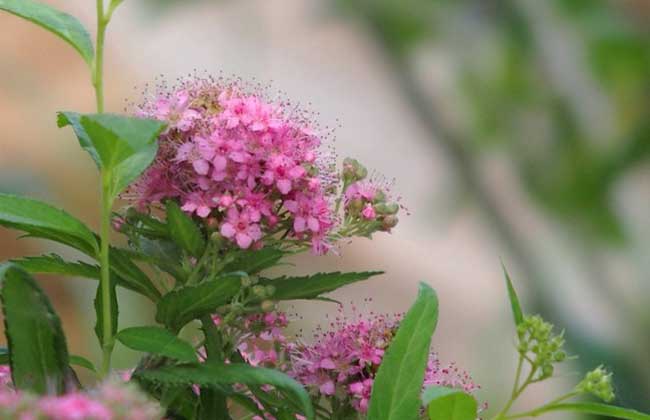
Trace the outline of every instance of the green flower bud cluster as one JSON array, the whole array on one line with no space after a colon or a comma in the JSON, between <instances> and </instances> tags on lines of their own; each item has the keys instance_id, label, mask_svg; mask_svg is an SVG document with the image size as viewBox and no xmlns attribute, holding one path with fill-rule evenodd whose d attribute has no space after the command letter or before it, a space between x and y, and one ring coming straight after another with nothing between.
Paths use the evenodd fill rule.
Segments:
<instances>
[{"instance_id":1,"label":"green flower bud cluster","mask_svg":"<svg viewBox=\"0 0 650 420\"><path fill-rule=\"evenodd\" d=\"M368 172L366 167L361 164L358 160L349 157L344 159L343 164L343 170L342 174L344 183L347 185L362 180L367 176Z\"/></svg>"},{"instance_id":2,"label":"green flower bud cluster","mask_svg":"<svg viewBox=\"0 0 650 420\"><path fill-rule=\"evenodd\" d=\"M533 316L526 316L521 324L517 327L518 339L519 339L518 348L519 353L527 358L531 363L536 372L533 381L539 381L551 377L554 371L554 364L564 361L567 357L567 355L563 348L565 341L563 337L563 332L558 335L553 333L553 325L545 321L540 316L537 315Z\"/></svg>"},{"instance_id":3,"label":"green flower bud cluster","mask_svg":"<svg viewBox=\"0 0 650 420\"><path fill-rule=\"evenodd\" d=\"M612 384L612 373L609 372L601 366L600 366L595 369L587 373L584 378L576 387L576 391L591 394L606 402L611 402L615 397Z\"/></svg>"}]
</instances>

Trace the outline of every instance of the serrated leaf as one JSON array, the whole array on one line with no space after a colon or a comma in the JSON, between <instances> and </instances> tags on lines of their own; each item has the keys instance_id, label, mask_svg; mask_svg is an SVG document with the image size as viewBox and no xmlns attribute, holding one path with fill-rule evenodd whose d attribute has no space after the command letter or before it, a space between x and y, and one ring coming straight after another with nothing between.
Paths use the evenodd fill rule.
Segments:
<instances>
[{"instance_id":1,"label":"serrated leaf","mask_svg":"<svg viewBox=\"0 0 650 420\"><path fill-rule=\"evenodd\" d=\"M205 249L205 239L200 229L189 216L182 211L176 202L168 200L166 204L166 208L167 224L171 238L179 247L183 249L191 255L199 258L203 253Z\"/></svg>"},{"instance_id":2,"label":"serrated leaf","mask_svg":"<svg viewBox=\"0 0 650 420\"><path fill-rule=\"evenodd\" d=\"M236 256L235 260L224 267L224 272L231 272L240 271L245 272L250 275L256 274L264 270L275 266L285 254L284 251L274 248L267 247L257 251L245 251Z\"/></svg>"},{"instance_id":3,"label":"serrated leaf","mask_svg":"<svg viewBox=\"0 0 650 420\"><path fill-rule=\"evenodd\" d=\"M418 417L421 406L420 398L426 366L429 355L431 339L437 323L438 313L438 301L434 290L424 283L420 283L418 297L401 322L396 334L388 348L374 380L368 413L368 420L414 420Z\"/></svg>"},{"instance_id":4,"label":"serrated leaf","mask_svg":"<svg viewBox=\"0 0 650 420\"><path fill-rule=\"evenodd\" d=\"M240 289L241 285L241 276L232 274L224 276L195 285L180 288L164 295L157 305L156 320L174 331L178 331L189 322L204 315L213 313L217 308L230 302Z\"/></svg>"},{"instance_id":5,"label":"serrated leaf","mask_svg":"<svg viewBox=\"0 0 650 420\"><path fill-rule=\"evenodd\" d=\"M519 299L517 295L509 275L504 264L502 266L506 282L507 289L513 315L513 318L516 326L520 325L523 321L524 318Z\"/></svg>"},{"instance_id":6,"label":"serrated leaf","mask_svg":"<svg viewBox=\"0 0 650 420\"><path fill-rule=\"evenodd\" d=\"M104 328L104 315L102 294L101 289L101 285L98 285L94 301L94 306L96 314L96 322L94 330L98 338L100 343L104 343L104 337L105 333ZM111 332L110 336L113 337L117 331L118 326L119 312L116 290L116 276L110 276L110 292L109 296L111 309L110 314L111 316L110 323Z\"/></svg>"},{"instance_id":7,"label":"serrated leaf","mask_svg":"<svg viewBox=\"0 0 650 420\"><path fill-rule=\"evenodd\" d=\"M14 229L22 230L30 236L48 239L70 246L92 256L96 256L98 252L98 245L93 232L80 221L62 210L40 201L3 193L0 193L0 225Z\"/></svg>"},{"instance_id":8,"label":"serrated leaf","mask_svg":"<svg viewBox=\"0 0 650 420\"><path fill-rule=\"evenodd\" d=\"M29 257L25 257L10 261L19 266L29 273L34 274L44 274L65 275L95 279L99 279L100 275L100 270L99 266L79 261L75 262L66 261L56 254Z\"/></svg>"},{"instance_id":9,"label":"serrated leaf","mask_svg":"<svg viewBox=\"0 0 650 420\"><path fill-rule=\"evenodd\" d=\"M40 394L62 394L68 389L69 367L69 360L67 347L60 321L45 294L29 274L13 264L3 264L0 268L2 311L4 315L5 329L9 350L13 383L18 389L31 391Z\"/></svg>"},{"instance_id":10,"label":"serrated leaf","mask_svg":"<svg viewBox=\"0 0 650 420\"><path fill-rule=\"evenodd\" d=\"M59 112L57 122L60 127L71 125L77 136L81 147L89 153L99 168L109 175L108 192L113 199L141 174L151 163L155 157L157 150L156 138L165 127L165 123L157 120L144 119L113 114L89 114L83 115L71 112Z\"/></svg>"},{"instance_id":11,"label":"serrated leaf","mask_svg":"<svg viewBox=\"0 0 650 420\"><path fill-rule=\"evenodd\" d=\"M461 390L442 386L432 386L425 390L422 397L423 405L427 407L427 411L430 420L475 420L477 417L477 412L478 406L475 398Z\"/></svg>"},{"instance_id":12,"label":"serrated leaf","mask_svg":"<svg viewBox=\"0 0 650 420\"><path fill-rule=\"evenodd\" d=\"M543 412L554 411L567 411L608 417L629 420L650 420L650 415L631 409L624 408L601 403L583 402L585 403L562 403L554 404L545 408Z\"/></svg>"},{"instance_id":13,"label":"serrated leaf","mask_svg":"<svg viewBox=\"0 0 650 420\"><path fill-rule=\"evenodd\" d=\"M282 277L275 279L264 279L260 282L265 285L273 285L276 289L272 299L279 300L316 299L323 294L331 292L346 285L367 279L373 276L383 274L381 271L372 271L370 272L357 272L343 273L339 272L323 273L318 273L310 276L292 277Z\"/></svg>"},{"instance_id":14,"label":"serrated leaf","mask_svg":"<svg viewBox=\"0 0 650 420\"><path fill-rule=\"evenodd\" d=\"M66 13L57 10L45 4L29 0L0 0L0 10L4 10L17 16L21 17L34 23L53 33L75 48L89 66L93 66L94 52L92 41L85 27L74 17Z\"/></svg>"},{"instance_id":15,"label":"serrated leaf","mask_svg":"<svg viewBox=\"0 0 650 420\"><path fill-rule=\"evenodd\" d=\"M168 330L163 328L152 326L146 326L144 327L134 327L123 329L116 335L116 339L129 348L138 351L157 354L184 362L193 362L197 361L196 353L192 345L176 336Z\"/></svg>"},{"instance_id":16,"label":"serrated leaf","mask_svg":"<svg viewBox=\"0 0 650 420\"><path fill-rule=\"evenodd\" d=\"M161 296L159 291L144 272L133 262L128 254L125 250L119 248L111 247L110 252L111 271L117 275L117 280L118 284L126 288L130 289L143 295L155 302L159 300Z\"/></svg>"},{"instance_id":17,"label":"serrated leaf","mask_svg":"<svg viewBox=\"0 0 650 420\"><path fill-rule=\"evenodd\" d=\"M221 389L234 384L242 384L254 386L259 385L271 385L285 392L292 402L300 409L301 413L309 419L314 419L313 408L308 395L300 384L286 375L276 370L254 367L247 364L236 363L226 364L207 363L201 365L175 366L168 366L156 369L139 371L137 375L147 380L167 384L197 384L203 386L214 386Z\"/></svg>"}]
</instances>

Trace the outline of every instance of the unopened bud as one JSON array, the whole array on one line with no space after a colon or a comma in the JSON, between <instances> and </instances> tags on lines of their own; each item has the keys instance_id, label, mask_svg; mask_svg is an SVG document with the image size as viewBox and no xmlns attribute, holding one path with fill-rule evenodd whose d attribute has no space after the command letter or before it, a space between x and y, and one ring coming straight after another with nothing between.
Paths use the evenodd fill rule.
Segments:
<instances>
[{"instance_id":1,"label":"unopened bud","mask_svg":"<svg viewBox=\"0 0 650 420\"><path fill-rule=\"evenodd\" d=\"M399 209L399 205L396 203L379 203L374 206L374 207L377 212L377 213L382 214L393 215L398 213Z\"/></svg>"},{"instance_id":2,"label":"unopened bud","mask_svg":"<svg viewBox=\"0 0 650 420\"><path fill-rule=\"evenodd\" d=\"M256 285L252 287L252 291L255 296L260 298L264 298L268 295L267 294L265 286L261 285Z\"/></svg>"},{"instance_id":3,"label":"unopened bud","mask_svg":"<svg viewBox=\"0 0 650 420\"><path fill-rule=\"evenodd\" d=\"M214 243L220 246L223 243L224 239L222 235L217 231L214 231L210 236L210 240Z\"/></svg>"},{"instance_id":4,"label":"unopened bud","mask_svg":"<svg viewBox=\"0 0 650 420\"><path fill-rule=\"evenodd\" d=\"M241 282L242 287L246 288L251 286L252 285L252 281L250 277L247 275L243 275L240 280Z\"/></svg>"},{"instance_id":5,"label":"unopened bud","mask_svg":"<svg viewBox=\"0 0 650 420\"><path fill-rule=\"evenodd\" d=\"M392 215L388 215L383 218L382 223L382 230L388 231L389 230L393 228L397 225L399 220L396 216Z\"/></svg>"},{"instance_id":6,"label":"unopened bud","mask_svg":"<svg viewBox=\"0 0 650 420\"><path fill-rule=\"evenodd\" d=\"M269 297L274 295L276 290L276 287L272 285L266 285L265 287L266 291L266 295L269 296Z\"/></svg>"},{"instance_id":7,"label":"unopened bud","mask_svg":"<svg viewBox=\"0 0 650 420\"><path fill-rule=\"evenodd\" d=\"M216 231L219 227L219 221L214 217L210 217L206 219L205 224L208 229L212 231Z\"/></svg>"},{"instance_id":8,"label":"unopened bud","mask_svg":"<svg viewBox=\"0 0 650 420\"><path fill-rule=\"evenodd\" d=\"M261 304L260 306L263 312L271 312L275 310L276 308L276 303L270 300L264 300Z\"/></svg>"}]
</instances>

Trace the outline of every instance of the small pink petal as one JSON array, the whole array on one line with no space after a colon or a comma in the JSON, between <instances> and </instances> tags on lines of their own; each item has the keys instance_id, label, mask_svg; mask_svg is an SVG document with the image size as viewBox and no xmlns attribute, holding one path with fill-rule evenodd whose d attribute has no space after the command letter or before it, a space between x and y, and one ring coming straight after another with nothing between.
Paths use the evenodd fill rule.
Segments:
<instances>
[{"instance_id":1,"label":"small pink petal","mask_svg":"<svg viewBox=\"0 0 650 420\"><path fill-rule=\"evenodd\" d=\"M292 184L290 180L286 179L279 179L276 184L278 188L279 191L283 194L287 194L291 191L292 187Z\"/></svg>"}]
</instances>

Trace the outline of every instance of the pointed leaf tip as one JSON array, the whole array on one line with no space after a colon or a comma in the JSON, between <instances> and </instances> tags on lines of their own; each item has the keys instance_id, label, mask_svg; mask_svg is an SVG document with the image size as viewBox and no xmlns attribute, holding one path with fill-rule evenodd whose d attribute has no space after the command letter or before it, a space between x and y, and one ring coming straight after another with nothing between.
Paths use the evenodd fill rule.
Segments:
<instances>
[{"instance_id":1,"label":"pointed leaf tip","mask_svg":"<svg viewBox=\"0 0 650 420\"><path fill-rule=\"evenodd\" d=\"M520 325L523 321L524 317L523 312L521 308L520 302L515 290L508 272L505 266L502 261L502 267L504 274L505 279L509 298L511 305L514 321L516 326Z\"/></svg>"}]
</instances>

